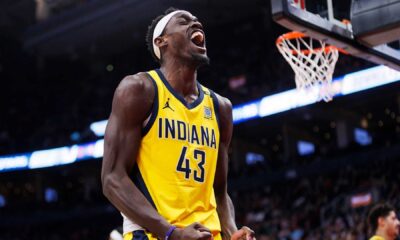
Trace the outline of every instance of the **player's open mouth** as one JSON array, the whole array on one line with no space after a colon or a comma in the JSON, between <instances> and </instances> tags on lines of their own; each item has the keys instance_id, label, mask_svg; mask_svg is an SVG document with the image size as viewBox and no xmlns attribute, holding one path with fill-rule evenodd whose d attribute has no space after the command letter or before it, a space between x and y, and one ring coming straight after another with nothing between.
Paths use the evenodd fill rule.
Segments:
<instances>
[{"instance_id":1,"label":"player's open mouth","mask_svg":"<svg viewBox=\"0 0 400 240\"><path fill-rule=\"evenodd\" d=\"M204 34L203 32L199 30L194 30L196 31L192 32L190 39L191 39L192 43L194 43L197 47L204 48L205 43L205 39Z\"/></svg>"}]
</instances>

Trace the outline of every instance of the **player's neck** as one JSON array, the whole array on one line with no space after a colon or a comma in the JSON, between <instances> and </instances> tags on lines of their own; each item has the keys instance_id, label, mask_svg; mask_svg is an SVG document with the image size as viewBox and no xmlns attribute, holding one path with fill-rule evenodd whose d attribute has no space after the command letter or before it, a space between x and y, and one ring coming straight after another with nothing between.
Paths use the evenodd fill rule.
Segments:
<instances>
[{"instance_id":1,"label":"player's neck","mask_svg":"<svg viewBox=\"0 0 400 240\"><path fill-rule=\"evenodd\" d=\"M197 76L197 68L188 66L187 65L179 64L176 62L167 62L161 66L161 70L163 73L166 79L174 89L176 91L184 96L195 94L198 95L197 82L196 80Z\"/></svg>"},{"instance_id":2,"label":"player's neck","mask_svg":"<svg viewBox=\"0 0 400 240\"><path fill-rule=\"evenodd\" d=\"M386 240L391 240L395 238L389 236L386 232L386 231L379 229L378 229L375 234L377 236L381 237Z\"/></svg>"}]
</instances>

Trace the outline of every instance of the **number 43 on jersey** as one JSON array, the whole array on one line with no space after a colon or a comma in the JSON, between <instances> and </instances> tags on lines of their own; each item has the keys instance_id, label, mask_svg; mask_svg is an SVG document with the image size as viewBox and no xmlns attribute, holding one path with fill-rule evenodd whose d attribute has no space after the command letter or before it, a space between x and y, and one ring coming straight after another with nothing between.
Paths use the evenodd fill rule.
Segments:
<instances>
[{"instance_id":1,"label":"number 43 on jersey","mask_svg":"<svg viewBox=\"0 0 400 240\"><path fill-rule=\"evenodd\" d=\"M205 177L204 168L206 154L204 153L206 152L196 149L193 152L193 156L194 160L196 160L197 164L197 168L195 169L191 168L190 164L190 160L186 158L187 151L187 147L185 146L184 146L181 153L179 158L178 163L176 170L180 172L184 173L186 179L190 179L192 176L195 181L202 183L204 182L204 175Z\"/></svg>"}]
</instances>

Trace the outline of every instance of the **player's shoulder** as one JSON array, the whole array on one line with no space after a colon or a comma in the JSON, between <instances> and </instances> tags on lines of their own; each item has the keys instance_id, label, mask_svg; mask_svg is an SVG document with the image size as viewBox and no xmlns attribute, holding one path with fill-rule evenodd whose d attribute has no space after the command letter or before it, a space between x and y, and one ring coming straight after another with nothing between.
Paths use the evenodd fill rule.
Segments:
<instances>
[{"instance_id":1,"label":"player's shoulder","mask_svg":"<svg viewBox=\"0 0 400 240\"><path fill-rule=\"evenodd\" d=\"M231 101L227 98L223 96L219 95L219 94L214 92L215 95L218 101L219 107L222 112L228 111L232 111L232 105Z\"/></svg>"},{"instance_id":2,"label":"player's shoulder","mask_svg":"<svg viewBox=\"0 0 400 240\"><path fill-rule=\"evenodd\" d=\"M219 110L218 113L219 119L219 123L221 134L221 142L225 142L227 143L230 141L232 132L233 117L232 112L232 105L231 101L227 98L220 95L216 93L214 93L218 101L218 106Z\"/></svg>"},{"instance_id":3,"label":"player's shoulder","mask_svg":"<svg viewBox=\"0 0 400 240\"><path fill-rule=\"evenodd\" d=\"M133 75L129 75L124 77L119 84L116 90L117 93L126 93L133 94L131 93L140 94L145 94L152 90L153 86L146 73L142 72L140 72Z\"/></svg>"},{"instance_id":4,"label":"player's shoulder","mask_svg":"<svg viewBox=\"0 0 400 240\"><path fill-rule=\"evenodd\" d=\"M127 76L122 79L115 91L114 95L113 106L116 105L117 108L119 104L122 107L130 107L139 105L143 105L144 108L146 108L153 103L153 101L155 94L155 89L152 82L149 78L146 73L141 72L136 74Z\"/></svg>"}]
</instances>

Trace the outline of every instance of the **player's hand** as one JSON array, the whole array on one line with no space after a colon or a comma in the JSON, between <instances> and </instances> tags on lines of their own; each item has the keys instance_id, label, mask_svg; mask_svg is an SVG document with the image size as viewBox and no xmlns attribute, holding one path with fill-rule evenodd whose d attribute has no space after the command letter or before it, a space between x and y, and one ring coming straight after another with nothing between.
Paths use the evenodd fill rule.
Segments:
<instances>
[{"instance_id":1,"label":"player's hand","mask_svg":"<svg viewBox=\"0 0 400 240\"><path fill-rule=\"evenodd\" d=\"M240 230L236 231L231 237L231 240L256 240L255 236L255 232L249 228L245 226L243 226Z\"/></svg>"},{"instance_id":2,"label":"player's hand","mask_svg":"<svg viewBox=\"0 0 400 240\"><path fill-rule=\"evenodd\" d=\"M209 229L202 225L198 223L194 223L184 228L176 228L173 232L170 238L172 240L207 240L212 239L212 235Z\"/></svg>"}]
</instances>

